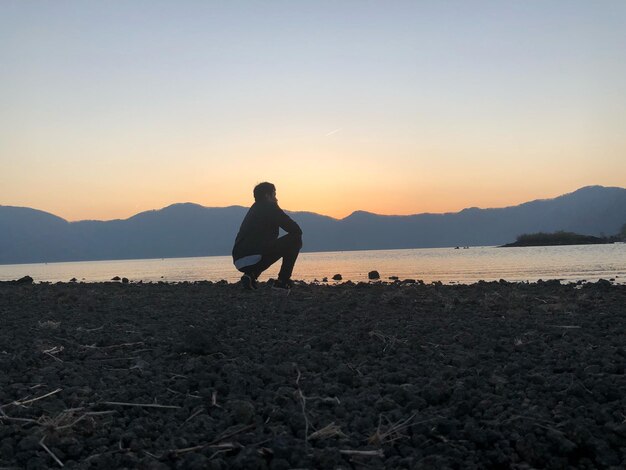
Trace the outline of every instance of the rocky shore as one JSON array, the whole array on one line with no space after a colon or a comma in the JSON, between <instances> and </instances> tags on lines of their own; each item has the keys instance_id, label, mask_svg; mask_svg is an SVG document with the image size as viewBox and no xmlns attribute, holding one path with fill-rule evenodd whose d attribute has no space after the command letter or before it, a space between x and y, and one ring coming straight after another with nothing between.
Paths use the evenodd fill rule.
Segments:
<instances>
[{"instance_id":1,"label":"rocky shore","mask_svg":"<svg viewBox=\"0 0 626 470\"><path fill-rule=\"evenodd\" d=\"M63 284L0 283L0 468L266 469L313 468L622 468L626 460L626 286L615 286L606 281L568 286L553 281L529 284L491 283L451 286L399 282L326 285L298 284L289 297L276 296L266 287L250 293L228 283L135 284L131 283Z\"/></svg>"}]
</instances>

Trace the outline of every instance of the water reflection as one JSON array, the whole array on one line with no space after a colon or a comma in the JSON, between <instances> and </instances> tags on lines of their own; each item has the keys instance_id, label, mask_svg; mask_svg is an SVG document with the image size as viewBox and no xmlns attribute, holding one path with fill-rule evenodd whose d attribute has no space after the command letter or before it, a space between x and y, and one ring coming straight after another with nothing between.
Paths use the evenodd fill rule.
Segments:
<instances>
[{"instance_id":1,"label":"water reflection","mask_svg":"<svg viewBox=\"0 0 626 470\"><path fill-rule=\"evenodd\" d=\"M372 270L379 271L383 280L395 275L402 279L420 279L426 282L439 281L446 283L472 283L480 280L535 281L539 279L561 279L568 281L607 279L613 278L619 283L626 282L626 244L614 244L610 245L593 245L513 248L477 247L456 250L452 248L302 253L296 265L293 278L309 281L331 278L336 273L342 274L344 280L367 281L367 273ZM12 280L28 274L37 281L69 281L72 277L89 282L106 281L115 276L123 276L135 281L170 281L221 280L236 281L239 277L229 256L140 260L126 260L16 265L0 265L0 280ZM280 266L276 265L263 274L262 280L276 276Z\"/></svg>"}]
</instances>

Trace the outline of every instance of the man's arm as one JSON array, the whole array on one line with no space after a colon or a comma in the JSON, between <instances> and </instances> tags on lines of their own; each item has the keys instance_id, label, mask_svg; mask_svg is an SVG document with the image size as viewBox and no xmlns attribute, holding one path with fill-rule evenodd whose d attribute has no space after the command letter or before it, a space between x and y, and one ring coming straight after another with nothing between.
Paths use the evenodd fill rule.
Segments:
<instances>
[{"instance_id":1,"label":"man's arm","mask_svg":"<svg viewBox=\"0 0 626 470\"><path fill-rule=\"evenodd\" d=\"M292 234L297 234L301 235L302 231L298 224L291 218L277 205L276 206L275 216L277 224L286 232Z\"/></svg>"}]
</instances>

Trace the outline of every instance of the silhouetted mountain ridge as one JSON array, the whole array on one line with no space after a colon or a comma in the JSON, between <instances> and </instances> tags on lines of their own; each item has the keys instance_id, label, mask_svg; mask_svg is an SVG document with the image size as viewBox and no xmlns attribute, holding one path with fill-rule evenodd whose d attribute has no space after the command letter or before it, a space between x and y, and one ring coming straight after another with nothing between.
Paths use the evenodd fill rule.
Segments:
<instances>
[{"instance_id":1,"label":"silhouetted mountain ridge","mask_svg":"<svg viewBox=\"0 0 626 470\"><path fill-rule=\"evenodd\" d=\"M617 233L626 220L626 188L589 186L552 199L540 199L509 207L483 209L472 207L454 213L402 215L381 215L359 210L340 220L311 212L289 212L304 230L304 251L330 251L484 245L501 245L512 241L521 233L566 231L595 236ZM57 216L34 209L0 205L0 264L87 260L182 257L216 255L229 255L236 233L248 207L206 207L193 203L176 203L160 209L141 212L129 218L106 221L88 220L69 222Z\"/></svg>"}]
</instances>

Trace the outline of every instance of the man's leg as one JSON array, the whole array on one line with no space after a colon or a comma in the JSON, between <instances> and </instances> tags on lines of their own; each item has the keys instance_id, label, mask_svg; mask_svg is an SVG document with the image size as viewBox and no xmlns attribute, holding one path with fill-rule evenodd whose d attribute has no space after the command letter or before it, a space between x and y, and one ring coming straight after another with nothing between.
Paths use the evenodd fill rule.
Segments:
<instances>
[{"instance_id":1,"label":"man's leg","mask_svg":"<svg viewBox=\"0 0 626 470\"><path fill-rule=\"evenodd\" d=\"M262 254L262 259L252 267L253 269L254 277L258 277L261 273L267 269L279 259L282 258L282 263L278 278L281 281L285 282L290 280L295 263L302 245L302 239L300 234L287 234L279 238Z\"/></svg>"},{"instance_id":2,"label":"man's leg","mask_svg":"<svg viewBox=\"0 0 626 470\"><path fill-rule=\"evenodd\" d=\"M240 282L244 289L249 290L255 290L258 288L256 280L256 278L252 272L245 272L244 270L244 273L241 278Z\"/></svg>"}]
</instances>

